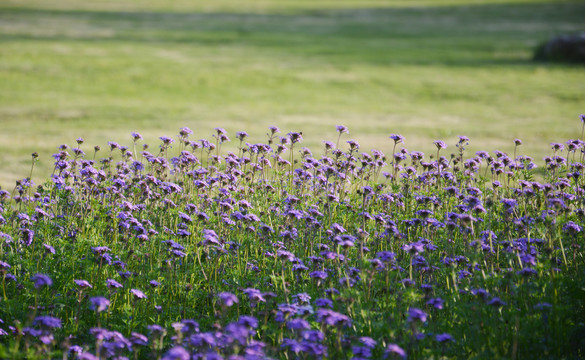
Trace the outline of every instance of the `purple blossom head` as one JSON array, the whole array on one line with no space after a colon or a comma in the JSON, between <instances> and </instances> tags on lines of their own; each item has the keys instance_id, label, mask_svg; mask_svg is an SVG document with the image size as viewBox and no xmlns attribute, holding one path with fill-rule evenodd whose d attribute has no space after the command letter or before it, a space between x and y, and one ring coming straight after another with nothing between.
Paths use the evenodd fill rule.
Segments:
<instances>
[{"instance_id":1,"label":"purple blossom head","mask_svg":"<svg viewBox=\"0 0 585 360\"><path fill-rule=\"evenodd\" d=\"M190 360L191 356L189 352L184 348L180 346L176 346L172 348L162 357L162 360Z\"/></svg>"},{"instance_id":2,"label":"purple blossom head","mask_svg":"<svg viewBox=\"0 0 585 360\"><path fill-rule=\"evenodd\" d=\"M337 125L336 128L337 132L341 133L339 134L345 133L349 134L348 128L345 126L341 125Z\"/></svg>"},{"instance_id":3,"label":"purple blossom head","mask_svg":"<svg viewBox=\"0 0 585 360\"><path fill-rule=\"evenodd\" d=\"M411 322L415 322L419 321L424 323L427 319L427 315L423 310L416 308L409 308L408 313L409 315L408 320Z\"/></svg>"},{"instance_id":4,"label":"purple blossom head","mask_svg":"<svg viewBox=\"0 0 585 360\"><path fill-rule=\"evenodd\" d=\"M92 286L88 281L84 280L74 280L75 284L80 288L83 289L88 288L92 288Z\"/></svg>"},{"instance_id":5,"label":"purple blossom head","mask_svg":"<svg viewBox=\"0 0 585 360\"><path fill-rule=\"evenodd\" d=\"M487 304L491 306L497 307L501 307L507 305L507 303L500 299L501 298L495 297L491 299Z\"/></svg>"},{"instance_id":6,"label":"purple blossom head","mask_svg":"<svg viewBox=\"0 0 585 360\"><path fill-rule=\"evenodd\" d=\"M443 307L444 301L440 298L433 298L429 300L428 300L426 304L432 306L436 309L443 309Z\"/></svg>"},{"instance_id":7,"label":"purple blossom head","mask_svg":"<svg viewBox=\"0 0 585 360\"><path fill-rule=\"evenodd\" d=\"M237 138L241 141L242 141L247 137L249 136L248 133L247 133L243 131L238 131L240 132L236 132L236 138Z\"/></svg>"},{"instance_id":8,"label":"purple blossom head","mask_svg":"<svg viewBox=\"0 0 585 360\"><path fill-rule=\"evenodd\" d=\"M377 341L376 341L370 337L364 336L365 337L360 337L359 340L365 347L372 349L377 345Z\"/></svg>"},{"instance_id":9,"label":"purple blossom head","mask_svg":"<svg viewBox=\"0 0 585 360\"><path fill-rule=\"evenodd\" d=\"M37 289L44 287L48 287L52 285L52 279L48 276L47 275L38 273L32 277L32 281L34 282L34 287Z\"/></svg>"},{"instance_id":10,"label":"purple blossom head","mask_svg":"<svg viewBox=\"0 0 585 360\"><path fill-rule=\"evenodd\" d=\"M227 292L222 292L217 295L222 306L225 307L230 307L234 305L235 304L239 303L237 296L231 293Z\"/></svg>"},{"instance_id":11,"label":"purple blossom head","mask_svg":"<svg viewBox=\"0 0 585 360\"><path fill-rule=\"evenodd\" d=\"M135 289L131 289L130 292L134 297L136 299L146 299L147 297L141 290Z\"/></svg>"},{"instance_id":12,"label":"purple blossom head","mask_svg":"<svg viewBox=\"0 0 585 360\"><path fill-rule=\"evenodd\" d=\"M581 232L581 227L572 221L568 221L563 227L563 230L571 235Z\"/></svg>"},{"instance_id":13,"label":"purple blossom head","mask_svg":"<svg viewBox=\"0 0 585 360\"><path fill-rule=\"evenodd\" d=\"M89 299L90 303L90 309L95 311L97 312L101 312L105 310L109 307L110 303L111 302L107 299L103 297L93 297Z\"/></svg>"},{"instance_id":14,"label":"purple blossom head","mask_svg":"<svg viewBox=\"0 0 585 360\"><path fill-rule=\"evenodd\" d=\"M310 329L310 325L308 321L302 318L296 318L289 320L287 323L287 328L294 330L303 330Z\"/></svg>"},{"instance_id":15,"label":"purple blossom head","mask_svg":"<svg viewBox=\"0 0 585 360\"><path fill-rule=\"evenodd\" d=\"M303 132L291 132L287 134L292 144L294 144L303 140L302 133Z\"/></svg>"},{"instance_id":16,"label":"purple blossom head","mask_svg":"<svg viewBox=\"0 0 585 360\"><path fill-rule=\"evenodd\" d=\"M392 134L388 137L393 140L395 144L402 143L404 141L404 137L400 135L394 134Z\"/></svg>"},{"instance_id":17,"label":"purple blossom head","mask_svg":"<svg viewBox=\"0 0 585 360\"><path fill-rule=\"evenodd\" d=\"M447 333L443 333L441 334L437 334L436 337L435 337L438 342L443 343L454 341L453 337L449 334Z\"/></svg>"},{"instance_id":18,"label":"purple blossom head","mask_svg":"<svg viewBox=\"0 0 585 360\"><path fill-rule=\"evenodd\" d=\"M43 329L47 329L61 328L61 320L57 318L49 316L37 316L33 322L33 325L38 326Z\"/></svg>"},{"instance_id":19,"label":"purple blossom head","mask_svg":"<svg viewBox=\"0 0 585 360\"><path fill-rule=\"evenodd\" d=\"M50 244L43 243L43 247L45 248L46 252L47 253L51 254L55 254L55 250L53 246L49 245Z\"/></svg>"},{"instance_id":20,"label":"purple blossom head","mask_svg":"<svg viewBox=\"0 0 585 360\"><path fill-rule=\"evenodd\" d=\"M434 143L438 150L447 148L447 146L445 142L441 140L436 140L432 143Z\"/></svg>"},{"instance_id":21,"label":"purple blossom head","mask_svg":"<svg viewBox=\"0 0 585 360\"><path fill-rule=\"evenodd\" d=\"M124 286L115 280L111 279L107 279L106 281L106 285L107 287L112 289L113 288L121 288Z\"/></svg>"},{"instance_id":22,"label":"purple blossom head","mask_svg":"<svg viewBox=\"0 0 585 360\"><path fill-rule=\"evenodd\" d=\"M389 344L386 348L385 353L387 356L390 355L394 355L399 357L406 358L406 353L401 347L396 344Z\"/></svg>"}]
</instances>

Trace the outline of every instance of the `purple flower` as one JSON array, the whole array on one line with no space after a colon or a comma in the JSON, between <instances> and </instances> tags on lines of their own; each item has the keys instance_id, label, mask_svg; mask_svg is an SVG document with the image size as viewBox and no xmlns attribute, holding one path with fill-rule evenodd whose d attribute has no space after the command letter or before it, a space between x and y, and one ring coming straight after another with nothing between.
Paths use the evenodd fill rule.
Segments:
<instances>
[{"instance_id":1,"label":"purple flower","mask_svg":"<svg viewBox=\"0 0 585 360\"><path fill-rule=\"evenodd\" d=\"M426 304L432 306L437 309L443 309L443 307L444 301L440 298L433 298L429 300L428 300Z\"/></svg>"},{"instance_id":2,"label":"purple flower","mask_svg":"<svg viewBox=\"0 0 585 360\"><path fill-rule=\"evenodd\" d=\"M50 244L43 243L43 247L45 248L46 252L51 254L55 254L55 250L53 246L49 245Z\"/></svg>"},{"instance_id":3,"label":"purple flower","mask_svg":"<svg viewBox=\"0 0 585 360\"><path fill-rule=\"evenodd\" d=\"M124 286L115 280L111 279L107 279L106 282L107 287L110 288L121 288Z\"/></svg>"},{"instance_id":4,"label":"purple flower","mask_svg":"<svg viewBox=\"0 0 585 360\"><path fill-rule=\"evenodd\" d=\"M135 299L146 299L147 297L143 292L137 289L131 289L130 291L132 295L133 295Z\"/></svg>"},{"instance_id":5,"label":"purple flower","mask_svg":"<svg viewBox=\"0 0 585 360\"><path fill-rule=\"evenodd\" d=\"M436 140L432 143L434 143L438 150L447 148L447 146L445 142L440 140Z\"/></svg>"},{"instance_id":6,"label":"purple flower","mask_svg":"<svg viewBox=\"0 0 585 360\"><path fill-rule=\"evenodd\" d=\"M351 320L348 316L341 314L329 309L321 308L317 310L316 318L318 322L326 324L331 326L346 325L351 324Z\"/></svg>"},{"instance_id":7,"label":"purple flower","mask_svg":"<svg viewBox=\"0 0 585 360\"><path fill-rule=\"evenodd\" d=\"M295 318L287 322L287 326L289 329L298 330L302 330L309 329L310 325L308 321L304 319L300 318Z\"/></svg>"},{"instance_id":8,"label":"purple flower","mask_svg":"<svg viewBox=\"0 0 585 360\"><path fill-rule=\"evenodd\" d=\"M581 227L572 221L567 221L569 222L565 223L563 227L563 231L567 232L572 235L577 234L575 233L581 232Z\"/></svg>"},{"instance_id":9,"label":"purple flower","mask_svg":"<svg viewBox=\"0 0 585 360\"><path fill-rule=\"evenodd\" d=\"M328 276L328 274L326 272L322 271L314 271L309 274L309 276L312 278L323 280L327 278Z\"/></svg>"},{"instance_id":10,"label":"purple flower","mask_svg":"<svg viewBox=\"0 0 585 360\"><path fill-rule=\"evenodd\" d=\"M166 334L166 332L167 332L165 328L157 324L151 324L153 325L148 325L147 328L152 336L157 338L162 336Z\"/></svg>"},{"instance_id":11,"label":"purple flower","mask_svg":"<svg viewBox=\"0 0 585 360\"><path fill-rule=\"evenodd\" d=\"M130 339L129 339L133 345L140 346L144 346L148 345L149 340L147 339L149 338L144 335L136 332L132 332L131 335Z\"/></svg>"},{"instance_id":12,"label":"purple flower","mask_svg":"<svg viewBox=\"0 0 585 360\"><path fill-rule=\"evenodd\" d=\"M61 328L61 320L57 318L49 316L37 316L33 322L33 324L45 329Z\"/></svg>"},{"instance_id":13,"label":"purple flower","mask_svg":"<svg viewBox=\"0 0 585 360\"><path fill-rule=\"evenodd\" d=\"M180 346L175 346L166 353L162 358L162 360L190 360L190 353L184 348Z\"/></svg>"},{"instance_id":14,"label":"purple flower","mask_svg":"<svg viewBox=\"0 0 585 360\"><path fill-rule=\"evenodd\" d=\"M324 298L320 298L315 301L315 306L322 308L328 307L331 308L333 307L333 303L330 299Z\"/></svg>"},{"instance_id":15,"label":"purple flower","mask_svg":"<svg viewBox=\"0 0 585 360\"><path fill-rule=\"evenodd\" d=\"M75 284L78 286L82 289L87 288L92 288L92 286L88 281L84 280L74 280Z\"/></svg>"},{"instance_id":16,"label":"purple flower","mask_svg":"<svg viewBox=\"0 0 585 360\"><path fill-rule=\"evenodd\" d=\"M395 344L389 344L386 348L385 353L388 354L392 354L396 355L400 357L406 358L406 352L399 346Z\"/></svg>"},{"instance_id":17,"label":"purple flower","mask_svg":"<svg viewBox=\"0 0 585 360\"><path fill-rule=\"evenodd\" d=\"M89 299L90 303L90 309L93 310L97 312L101 312L105 310L109 307L110 303L111 302L107 299L103 297L93 297Z\"/></svg>"},{"instance_id":18,"label":"purple flower","mask_svg":"<svg viewBox=\"0 0 585 360\"><path fill-rule=\"evenodd\" d=\"M237 303L239 303L237 296L231 293L227 292L222 292L218 294L218 297L220 301L222 306L226 307L230 307Z\"/></svg>"},{"instance_id":19,"label":"purple flower","mask_svg":"<svg viewBox=\"0 0 585 360\"><path fill-rule=\"evenodd\" d=\"M162 136L158 138L163 142L164 145L169 145L175 141L173 139L166 136Z\"/></svg>"},{"instance_id":20,"label":"purple flower","mask_svg":"<svg viewBox=\"0 0 585 360\"><path fill-rule=\"evenodd\" d=\"M503 301L499 298L497 297L495 297L491 299L487 304L495 307L499 307L507 305L507 303Z\"/></svg>"},{"instance_id":21,"label":"purple flower","mask_svg":"<svg viewBox=\"0 0 585 360\"><path fill-rule=\"evenodd\" d=\"M53 282L52 281L50 277L44 274L42 274L38 273L32 277L32 281L34 282L34 286L37 290L38 289L42 287L47 287L51 286Z\"/></svg>"},{"instance_id":22,"label":"purple flower","mask_svg":"<svg viewBox=\"0 0 585 360\"><path fill-rule=\"evenodd\" d=\"M394 140L395 144L402 143L404 141L404 137L400 135L395 134L391 134L389 137L390 139Z\"/></svg>"},{"instance_id":23,"label":"purple flower","mask_svg":"<svg viewBox=\"0 0 585 360\"><path fill-rule=\"evenodd\" d=\"M342 125L338 125L337 124L336 129L340 134L345 133L349 134L349 132L347 127Z\"/></svg>"},{"instance_id":24,"label":"purple flower","mask_svg":"<svg viewBox=\"0 0 585 360\"><path fill-rule=\"evenodd\" d=\"M441 334L437 334L436 336L436 340L441 343L449 342L450 341L454 341L453 337L449 334L447 333L443 333Z\"/></svg>"},{"instance_id":25,"label":"purple flower","mask_svg":"<svg viewBox=\"0 0 585 360\"><path fill-rule=\"evenodd\" d=\"M313 342L320 342L324 340L324 334L319 330L306 330L302 332L302 336L303 340Z\"/></svg>"},{"instance_id":26,"label":"purple flower","mask_svg":"<svg viewBox=\"0 0 585 360\"><path fill-rule=\"evenodd\" d=\"M254 329L258 327L258 320L255 318L256 317L243 315L242 317L241 315L237 323L251 329Z\"/></svg>"},{"instance_id":27,"label":"purple flower","mask_svg":"<svg viewBox=\"0 0 585 360\"><path fill-rule=\"evenodd\" d=\"M417 321L424 322L427 320L427 314L423 311L417 308L409 308L408 312L409 316L408 321L413 322Z\"/></svg>"}]
</instances>

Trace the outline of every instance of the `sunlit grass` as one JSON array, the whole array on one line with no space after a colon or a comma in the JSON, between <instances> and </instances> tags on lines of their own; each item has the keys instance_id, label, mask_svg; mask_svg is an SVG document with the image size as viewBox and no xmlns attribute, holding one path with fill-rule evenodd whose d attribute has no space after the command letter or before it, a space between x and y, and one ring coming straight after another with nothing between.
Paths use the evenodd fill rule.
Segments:
<instances>
[{"instance_id":1,"label":"sunlit grass","mask_svg":"<svg viewBox=\"0 0 585 360\"><path fill-rule=\"evenodd\" d=\"M569 124L582 112L585 77L581 67L552 66L530 62L533 47L555 33L583 31L581 2L516 2L510 5L492 1L460 2L453 1L431 2L316 2L268 1L246 2L175 2L163 5L159 2L26 2L2 2L0 16L0 120L2 127L0 146L2 152L0 184L10 189L16 179L26 176L31 151L40 152L39 168L48 171L52 166L51 156L57 145L82 136L91 144L104 146L106 140L119 139L138 128L153 139L166 129L189 126L203 137L219 124L232 132L246 128L252 135L262 136L267 125L275 124L288 129L303 129L307 144L317 146L326 130L339 123L349 124L365 147L388 149L388 134L399 132L420 149L430 149L433 140L468 135L475 150L495 147L510 151L514 137L523 136L525 150L539 159L547 153L544 144L576 136Z\"/></svg>"}]
</instances>

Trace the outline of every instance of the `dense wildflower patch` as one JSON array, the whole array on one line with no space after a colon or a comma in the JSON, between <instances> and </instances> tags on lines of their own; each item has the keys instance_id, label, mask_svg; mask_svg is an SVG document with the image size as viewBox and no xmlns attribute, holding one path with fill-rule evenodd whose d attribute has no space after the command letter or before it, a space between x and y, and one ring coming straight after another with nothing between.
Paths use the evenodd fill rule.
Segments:
<instances>
[{"instance_id":1,"label":"dense wildflower patch","mask_svg":"<svg viewBox=\"0 0 585 360\"><path fill-rule=\"evenodd\" d=\"M277 127L270 127L266 143L249 143L246 132L238 132L239 152L222 153L221 146L230 140L226 131L218 127L210 140L192 140L193 131L182 127L177 137L162 136L154 152L133 132L128 146L110 142L106 149L84 149L81 137L74 148L62 144L55 156L55 169L48 182L35 187L28 178L18 182L14 192L0 191L0 358L156 359L375 358L567 358L584 356L585 288L583 245L585 191L583 176L585 143L579 139L551 145L551 152L539 174L531 157L497 151L467 154L468 137L460 136L453 155L446 155L450 146L441 140L435 141L436 153L429 155L407 149L402 135L389 136L389 157L379 150L364 151L355 140L341 141L350 130L338 125L336 143L326 140L320 154L302 146L302 133L281 134Z\"/></svg>"}]
</instances>

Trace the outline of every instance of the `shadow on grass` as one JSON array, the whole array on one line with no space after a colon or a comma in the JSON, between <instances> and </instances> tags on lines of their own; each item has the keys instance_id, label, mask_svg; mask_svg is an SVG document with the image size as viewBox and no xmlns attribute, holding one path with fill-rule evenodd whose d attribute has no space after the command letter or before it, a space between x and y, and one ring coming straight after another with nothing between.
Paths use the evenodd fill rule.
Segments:
<instances>
[{"instance_id":1,"label":"shadow on grass","mask_svg":"<svg viewBox=\"0 0 585 360\"><path fill-rule=\"evenodd\" d=\"M8 8L0 10L0 42L84 42L150 44L186 44L196 46L236 46L268 51L281 56L309 56L340 64L362 63L381 64L436 64L464 66L514 64L524 64L530 62L533 46L557 33L585 31L581 16L585 13L585 2L571 3L512 4L399 8L376 8L341 10L316 10L292 14L134 12L39 10Z\"/></svg>"}]
</instances>

